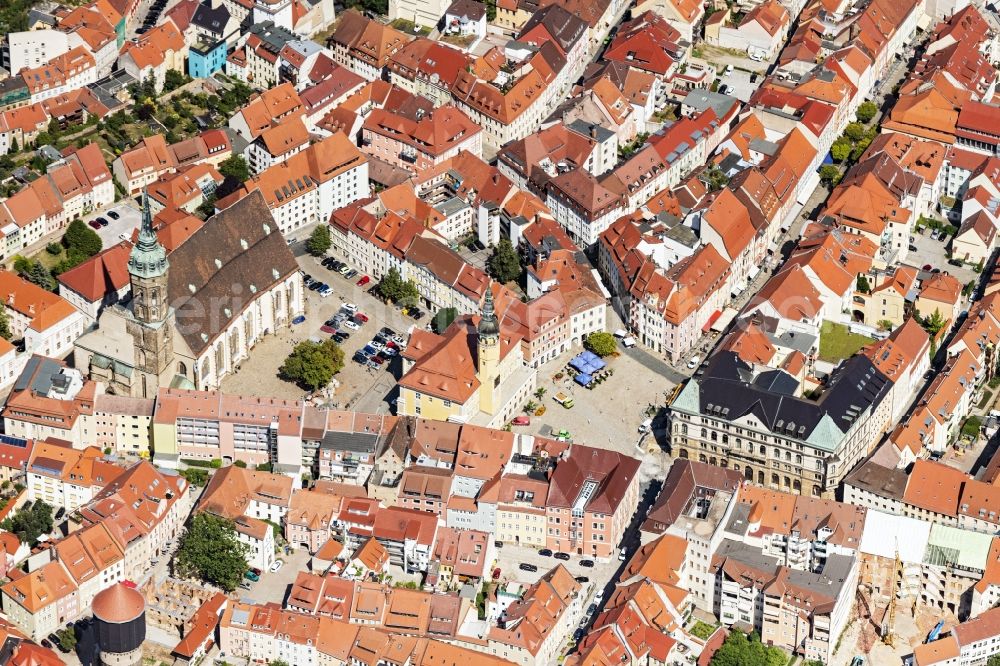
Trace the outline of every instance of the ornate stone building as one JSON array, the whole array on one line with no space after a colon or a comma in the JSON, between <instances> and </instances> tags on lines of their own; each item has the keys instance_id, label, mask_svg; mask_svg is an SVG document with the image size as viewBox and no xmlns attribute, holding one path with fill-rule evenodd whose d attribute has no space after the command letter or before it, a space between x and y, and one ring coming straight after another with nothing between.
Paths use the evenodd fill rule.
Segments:
<instances>
[{"instance_id":1,"label":"ornate stone building","mask_svg":"<svg viewBox=\"0 0 1000 666\"><path fill-rule=\"evenodd\" d=\"M262 195L255 191L214 216L168 256L157 239L146 205L141 230L128 262L131 289L130 298L105 310L98 322L98 328L77 339L74 351L75 366L89 369L91 378L105 383L111 393L153 398L159 387L213 389L248 356L253 346L263 337L291 324L291 320L305 309L304 293L297 263L277 227Z\"/></svg>"}]
</instances>

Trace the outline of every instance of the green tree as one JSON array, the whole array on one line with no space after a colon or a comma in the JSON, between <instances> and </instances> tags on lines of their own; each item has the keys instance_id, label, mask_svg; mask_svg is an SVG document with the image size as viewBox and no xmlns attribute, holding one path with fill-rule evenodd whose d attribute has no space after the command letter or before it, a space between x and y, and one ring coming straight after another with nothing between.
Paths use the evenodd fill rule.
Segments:
<instances>
[{"instance_id":1,"label":"green tree","mask_svg":"<svg viewBox=\"0 0 1000 666\"><path fill-rule=\"evenodd\" d=\"M271 472L273 468L272 464L270 462L266 463L257 464L256 469L258 471Z\"/></svg>"},{"instance_id":2,"label":"green tree","mask_svg":"<svg viewBox=\"0 0 1000 666\"><path fill-rule=\"evenodd\" d=\"M53 525L52 507L43 501L39 500L28 508L23 508L12 517L0 522L0 528L16 534L21 541L27 543L32 547L36 545L39 537L52 531Z\"/></svg>"},{"instance_id":3,"label":"green tree","mask_svg":"<svg viewBox=\"0 0 1000 666\"><path fill-rule=\"evenodd\" d=\"M57 632L57 636L59 640L59 644L63 651L69 653L74 651L77 643L75 632L73 628L66 627Z\"/></svg>"},{"instance_id":4,"label":"green tree","mask_svg":"<svg viewBox=\"0 0 1000 666\"><path fill-rule=\"evenodd\" d=\"M936 307L935 310L930 316L920 318L919 322L922 326L932 338L935 338L942 329L946 323L944 317Z\"/></svg>"},{"instance_id":5,"label":"green tree","mask_svg":"<svg viewBox=\"0 0 1000 666\"><path fill-rule=\"evenodd\" d=\"M100 236L86 224L80 220L74 220L67 228L62 240L62 244L69 250L77 250L88 258L99 253L102 249L102 242Z\"/></svg>"},{"instance_id":6,"label":"green tree","mask_svg":"<svg viewBox=\"0 0 1000 666\"><path fill-rule=\"evenodd\" d=\"M176 89L188 83L191 79L178 70L168 70L166 73L164 82L163 91L165 93Z\"/></svg>"},{"instance_id":7,"label":"green tree","mask_svg":"<svg viewBox=\"0 0 1000 666\"><path fill-rule=\"evenodd\" d=\"M215 585L228 592L233 591L241 580L248 567L246 559L249 549L247 545L240 542L237 537L235 527L232 521L210 513L203 512L195 515L181 539L175 562L178 573L182 576L190 576Z\"/></svg>"},{"instance_id":8,"label":"green tree","mask_svg":"<svg viewBox=\"0 0 1000 666\"><path fill-rule=\"evenodd\" d=\"M332 240L328 224L320 224L314 228L306 244L306 248L309 253L316 257L323 256L331 248Z\"/></svg>"},{"instance_id":9,"label":"green tree","mask_svg":"<svg viewBox=\"0 0 1000 666\"><path fill-rule=\"evenodd\" d=\"M827 164L820 167L819 172L820 177L823 184L829 187L833 187L840 181L841 177L840 171L836 166Z\"/></svg>"},{"instance_id":10,"label":"green tree","mask_svg":"<svg viewBox=\"0 0 1000 666\"><path fill-rule=\"evenodd\" d=\"M778 648L765 646L761 643L756 633L748 635L738 631L732 631L727 637L723 644L713 656L710 662L710 666L783 666L787 663L788 655Z\"/></svg>"},{"instance_id":11,"label":"green tree","mask_svg":"<svg viewBox=\"0 0 1000 666\"><path fill-rule=\"evenodd\" d=\"M487 21L491 22L495 20L497 12L496 0L486 0L486 7Z\"/></svg>"},{"instance_id":12,"label":"green tree","mask_svg":"<svg viewBox=\"0 0 1000 666\"><path fill-rule=\"evenodd\" d=\"M440 333L447 329L457 316L457 310L454 308L448 307L450 308L443 308L437 312L432 321L432 327L435 332Z\"/></svg>"},{"instance_id":13,"label":"green tree","mask_svg":"<svg viewBox=\"0 0 1000 666\"><path fill-rule=\"evenodd\" d=\"M216 192L204 197L202 203L198 206L196 212L203 217L202 218L207 220L210 217L215 214L215 206L217 199Z\"/></svg>"},{"instance_id":14,"label":"green tree","mask_svg":"<svg viewBox=\"0 0 1000 666\"><path fill-rule=\"evenodd\" d=\"M883 319L876 322L880 330L887 331L891 331L894 327L893 322L887 319Z\"/></svg>"},{"instance_id":15,"label":"green tree","mask_svg":"<svg viewBox=\"0 0 1000 666\"><path fill-rule=\"evenodd\" d=\"M1000 666L1000 653L998 653L989 657L987 661L987 666Z\"/></svg>"},{"instance_id":16,"label":"green tree","mask_svg":"<svg viewBox=\"0 0 1000 666\"><path fill-rule=\"evenodd\" d=\"M415 283L410 280L403 280L397 268L391 267L383 278L379 285L379 291L386 298L396 303L407 305L414 305L418 303L420 298L419 291Z\"/></svg>"},{"instance_id":17,"label":"green tree","mask_svg":"<svg viewBox=\"0 0 1000 666\"><path fill-rule=\"evenodd\" d=\"M247 464L245 461L241 460L237 460L232 464L236 467L243 468L247 468Z\"/></svg>"},{"instance_id":18,"label":"green tree","mask_svg":"<svg viewBox=\"0 0 1000 666\"><path fill-rule=\"evenodd\" d=\"M588 350L599 356L604 357L609 356L617 352L617 343L613 335L607 332L595 332L588 335L583 341L583 346Z\"/></svg>"},{"instance_id":19,"label":"green tree","mask_svg":"<svg viewBox=\"0 0 1000 666\"><path fill-rule=\"evenodd\" d=\"M328 339L322 342L304 341L298 344L279 369L279 373L284 379L292 381L310 390L315 390L329 383L333 376L343 368L344 360L343 351L335 341Z\"/></svg>"},{"instance_id":20,"label":"green tree","mask_svg":"<svg viewBox=\"0 0 1000 666\"><path fill-rule=\"evenodd\" d=\"M982 425L982 421L980 417L973 415L968 418L963 424L961 430L962 435L974 439L979 435Z\"/></svg>"},{"instance_id":21,"label":"green tree","mask_svg":"<svg viewBox=\"0 0 1000 666\"><path fill-rule=\"evenodd\" d=\"M857 278L856 285L856 291L864 293L871 293L871 288L870 283L865 275L859 274Z\"/></svg>"},{"instance_id":22,"label":"green tree","mask_svg":"<svg viewBox=\"0 0 1000 666\"><path fill-rule=\"evenodd\" d=\"M855 122L851 122L845 128L843 134L854 143L861 140L865 132L865 128L861 123Z\"/></svg>"},{"instance_id":23,"label":"green tree","mask_svg":"<svg viewBox=\"0 0 1000 666\"><path fill-rule=\"evenodd\" d=\"M221 174L227 178L243 183L250 179L251 175L248 163L241 155L236 154L221 162L218 169Z\"/></svg>"},{"instance_id":24,"label":"green tree","mask_svg":"<svg viewBox=\"0 0 1000 666\"><path fill-rule=\"evenodd\" d=\"M23 277L28 281L33 283L49 291L55 291L57 284L50 271L43 265L36 260L30 260L27 271L23 273Z\"/></svg>"},{"instance_id":25,"label":"green tree","mask_svg":"<svg viewBox=\"0 0 1000 666\"><path fill-rule=\"evenodd\" d=\"M499 282L504 283L516 280L520 277L522 270L520 259L510 240L502 237L487 262L487 268L490 275Z\"/></svg>"},{"instance_id":26,"label":"green tree","mask_svg":"<svg viewBox=\"0 0 1000 666\"><path fill-rule=\"evenodd\" d=\"M728 183L729 179L721 169L714 165L711 166L703 172L706 183L711 191L718 191L725 187Z\"/></svg>"},{"instance_id":27,"label":"green tree","mask_svg":"<svg viewBox=\"0 0 1000 666\"><path fill-rule=\"evenodd\" d=\"M207 485L208 477L208 473L206 469L192 468L186 468L180 472L180 475L188 481L192 486L199 487L203 487Z\"/></svg>"},{"instance_id":28,"label":"green tree","mask_svg":"<svg viewBox=\"0 0 1000 666\"><path fill-rule=\"evenodd\" d=\"M878 108L876 104L870 101L864 101L859 107L856 114L858 121L866 124L872 120L878 112Z\"/></svg>"},{"instance_id":29,"label":"green tree","mask_svg":"<svg viewBox=\"0 0 1000 666\"><path fill-rule=\"evenodd\" d=\"M13 338L13 334L10 328L10 323L6 308L0 308L0 337L9 340Z\"/></svg>"},{"instance_id":30,"label":"green tree","mask_svg":"<svg viewBox=\"0 0 1000 666\"><path fill-rule=\"evenodd\" d=\"M831 149L831 155L834 161L839 163L845 161L849 156L853 146L850 140L842 136L833 142Z\"/></svg>"}]
</instances>

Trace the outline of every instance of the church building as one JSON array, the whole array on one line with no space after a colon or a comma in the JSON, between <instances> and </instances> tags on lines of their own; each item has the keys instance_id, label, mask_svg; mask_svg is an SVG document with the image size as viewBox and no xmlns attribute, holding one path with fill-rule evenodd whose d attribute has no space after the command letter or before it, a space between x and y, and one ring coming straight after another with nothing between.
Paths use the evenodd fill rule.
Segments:
<instances>
[{"instance_id":1,"label":"church building","mask_svg":"<svg viewBox=\"0 0 1000 666\"><path fill-rule=\"evenodd\" d=\"M88 371L91 379L105 383L108 393L153 399L159 387L214 389L248 357L253 346L266 335L291 325L291 320L306 309L299 266L274 222L263 196L255 191L212 217L187 240L168 255L153 229L148 199L144 194L143 218L138 238L129 255L130 297L103 310L96 329L77 339L74 350L74 366Z\"/></svg>"}]
</instances>

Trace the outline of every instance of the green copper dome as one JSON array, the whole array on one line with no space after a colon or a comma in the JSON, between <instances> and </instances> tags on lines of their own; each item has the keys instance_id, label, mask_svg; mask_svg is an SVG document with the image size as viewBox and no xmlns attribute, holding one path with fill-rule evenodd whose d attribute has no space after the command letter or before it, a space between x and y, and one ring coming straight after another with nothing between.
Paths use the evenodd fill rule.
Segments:
<instances>
[{"instance_id":1,"label":"green copper dome","mask_svg":"<svg viewBox=\"0 0 1000 666\"><path fill-rule=\"evenodd\" d=\"M152 220L149 205L148 194L144 189L143 198L143 216L138 239L131 251L128 263L129 274L135 277L144 278L151 278L163 276L167 271L168 263L165 249L159 242L156 234L152 226Z\"/></svg>"},{"instance_id":2,"label":"green copper dome","mask_svg":"<svg viewBox=\"0 0 1000 666\"><path fill-rule=\"evenodd\" d=\"M483 305L481 319L478 326L478 331L480 338L487 337L499 337L499 324L495 313L494 304L491 287L491 285L487 288Z\"/></svg>"}]
</instances>

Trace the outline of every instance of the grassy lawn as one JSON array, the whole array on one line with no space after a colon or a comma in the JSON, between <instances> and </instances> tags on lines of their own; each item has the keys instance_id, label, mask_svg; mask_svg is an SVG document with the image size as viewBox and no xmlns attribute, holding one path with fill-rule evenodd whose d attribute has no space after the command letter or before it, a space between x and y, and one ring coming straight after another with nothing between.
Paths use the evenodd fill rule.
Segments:
<instances>
[{"instance_id":1,"label":"grassy lawn","mask_svg":"<svg viewBox=\"0 0 1000 666\"><path fill-rule=\"evenodd\" d=\"M835 363L852 356L864 346L871 343L873 339L863 335L851 333L846 325L828 321L823 321L821 330L819 355L820 359L828 362Z\"/></svg>"},{"instance_id":2,"label":"grassy lawn","mask_svg":"<svg viewBox=\"0 0 1000 666\"><path fill-rule=\"evenodd\" d=\"M688 631L693 635L703 640L707 640L715 631L716 627L710 624L697 620Z\"/></svg>"}]
</instances>

